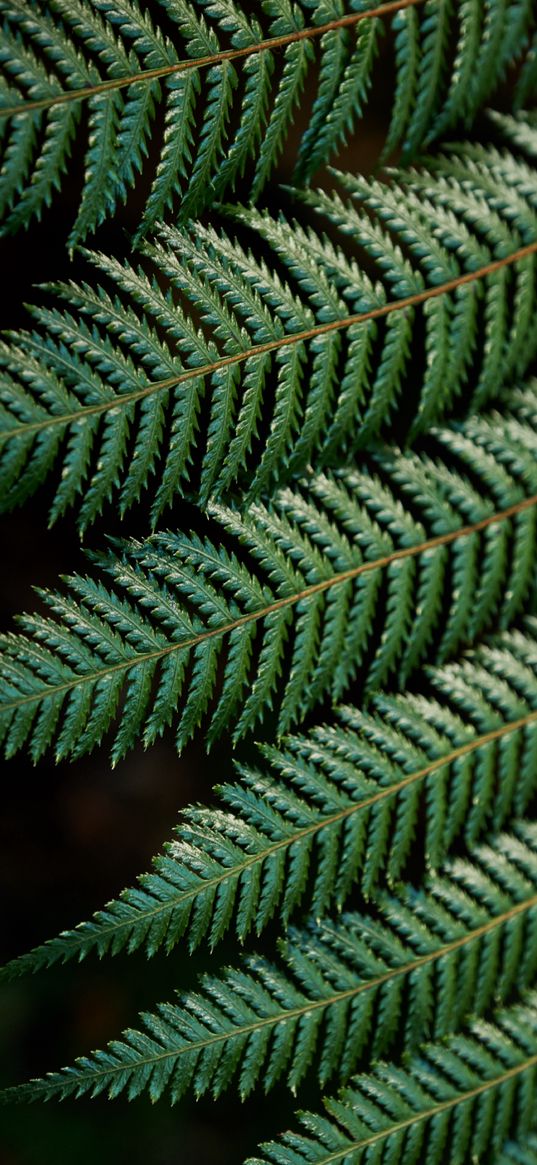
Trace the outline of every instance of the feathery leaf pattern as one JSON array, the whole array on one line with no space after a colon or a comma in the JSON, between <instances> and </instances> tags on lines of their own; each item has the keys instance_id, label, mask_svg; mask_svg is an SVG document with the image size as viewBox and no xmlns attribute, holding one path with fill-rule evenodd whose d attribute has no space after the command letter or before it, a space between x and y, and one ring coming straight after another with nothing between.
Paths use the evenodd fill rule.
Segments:
<instances>
[{"instance_id":1,"label":"feathery leaf pattern","mask_svg":"<svg viewBox=\"0 0 537 1165\"><path fill-rule=\"evenodd\" d=\"M116 762L141 736L149 745L173 721L179 751L210 713L206 737L208 745L229 725L238 740L277 703L280 735L329 694L337 699L358 675L367 696L393 675L401 685L424 658L443 660L484 631L495 616L503 627L519 612L533 580L537 506L536 425L518 421L516 397L512 414L495 414L436 431L434 451L403 456L396 449L372 455L362 468L310 476L294 488L278 491L269 507L253 503L244 514L217 506L211 509L218 538L162 532L143 542L131 540L92 557L96 568L91 576L72 576L65 592L41 592L53 616L20 615L21 634L3 636L0 728L8 757L27 743L35 761L54 743L56 756L78 756L96 746L113 723L120 698L124 701L111 755ZM535 385L520 394L527 411L536 411Z\"/></svg>"},{"instance_id":2,"label":"feathery leaf pattern","mask_svg":"<svg viewBox=\"0 0 537 1165\"><path fill-rule=\"evenodd\" d=\"M458 1028L469 1014L482 1015L491 1004L506 1000L515 983L521 989L530 985L537 968L537 828L520 824L513 835L501 836L494 846L476 849L472 862L456 860L443 876L430 878L421 891L405 885L392 894L381 893L375 902L380 916L349 914L336 922L326 920L292 932L280 946L282 967L254 954L218 976L203 976L199 990L144 1017L144 1031L128 1031L104 1051L80 1061L74 1068L46 1078L47 1095L107 1089L113 1097L127 1088L130 1098L147 1088L155 1101L168 1089L174 1102L193 1084L198 1096L210 1089L215 1096L237 1081L243 1098L262 1080L266 1092L283 1076L294 1091L314 1064L323 1086L335 1073L345 1081L370 1045L375 1057L390 1051L402 1028L405 1047L414 1048L427 1036L441 1037ZM408 994L402 1022L402 1006L405 990Z\"/></svg>"},{"instance_id":3,"label":"feathery leaf pattern","mask_svg":"<svg viewBox=\"0 0 537 1165\"><path fill-rule=\"evenodd\" d=\"M141 502L153 528L176 502L173 529L112 539L56 591L39 591L41 607L0 643L0 740L6 753L79 759L110 736L112 762L170 732L179 752L200 731L208 749L225 732L236 742L263 723L263 739L232 765L212 804L187 807L151 870L89 919L0 967L3 983L74 958L216 947L229 931L241 942L264 931L263 943L223 967L205 951L211 973L140 1015L137 1026L63 1069L0 1094L0 1103L105 1094L170 1099L278 1086L347 1086L260 1150L254 1165L537 1165L537 821L537 347L536 16L533 0L114 0L0 0L0 237L35 224L74 176L69 245L89 277L48 285L26 328L0 342L0 509L10 511L56 480L51 523L71 510L82 532L112 503L121 517ZM327 167L316 190L311 179L345 144L369 109L383 127L371 144L385 170L365 176ZM127 215L134 257L86 252L81 245L105 220ZM191 532L180 515L198 506ZM502 109L484 109L495 90Z\"/></svg>"},{"instance_id":4,"label":"feathery leaf pattern","mask_svg":"<svg viewBox=\"0 0 537 1165\"><path fill-rule=\"evenodd\" d=\"M169 952L184 935L193 949L206 937L213 948L232 924L242 941L253 928L259 935L277 912L284 925L304 902L317 919L334 906L341 907L358 879L363 895L371 895L383 873L394 883L401 876L415 840L418 817L424 817L426 861L437 868L461 835L472 846L486 829L499 831L513 814L522 815L535 792L537 745L537 622L529 619L524 632L506 632L475 651L466 660L427 672L429 694L376 695L369 713L347 705L335 721L288 738L281 750L264 745L262 767L238 766L239 781L219 787L220 808L194 807L184 812L165 853L154 860L154 869L88 921L12 961L0 973L6 979L95 951L101 956L144 947L150 957L163 946Z\"/></svg>"},{"instance_id":5,"label":"feathery leaf pattern","mask_svg":"<svg viewBox=\"0 0 537 1165\"><path fill-rule=\"evenodd\" d=\"M330 1165L376 1161L375 1165L404 1160L418 1160L424 1165L462 1165L465 1161L482 1159L485 1152L498 1150L514 1128L518 1137L524 1138L535 1124L535 1089L537 1081L537 996L533 993L524 1005L497 1012L495 1024L476 1019L463 1034L451 1036L445 1043L430 1044L402 1066L380 1062L368 1076L359 1076L336 1098L326 1099L324 1113L301 1113L299 1131L286 1133L276 1142L263 1146L263 1155L250 1161L249 1165Z\"/></svg>"}]
</instances>

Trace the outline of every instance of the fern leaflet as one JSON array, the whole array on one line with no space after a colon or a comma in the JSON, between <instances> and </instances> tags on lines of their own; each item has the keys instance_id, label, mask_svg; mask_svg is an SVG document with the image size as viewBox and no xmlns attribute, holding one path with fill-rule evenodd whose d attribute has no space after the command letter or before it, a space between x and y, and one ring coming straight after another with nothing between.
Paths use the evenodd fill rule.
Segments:
<instances>
[{"instance_id":1,"label":"fern leaflet","mask_svg":"<svg viewBox=\"0 0 537 1165\"><path fill-rule=\"evenodd\" d=\"M537 1165L537 1137L536 1135L525 1138L525 1143L519 1145L511 1141L506 1144L496 1160L495 1157L493 1165Z\"/></svg>"},{"instance_id":2,"label":"fern leaflet","mask_svg":"<svg viewBox=\"0 0 537 1165\"><path fill-rule=\"evenodd\" d=\"M495 128L501 132L504 139L512 149L516 149L533 161L537 156L537 113L534 109L508 113L489 110L488 116Z\"/></svg>"},{"instance_id":3,"label":"fern leaflet","mask_svg":"<svg viewBox=\"0 0 537 1165\"><path fill-rule=\"evenodd\" d=\"M530 49L526 57L517 85L515 95L515 101L518 106L521 107L530 102L534 97L537 90L537 34L534 32Z\"/></svg>"}]
</instances>

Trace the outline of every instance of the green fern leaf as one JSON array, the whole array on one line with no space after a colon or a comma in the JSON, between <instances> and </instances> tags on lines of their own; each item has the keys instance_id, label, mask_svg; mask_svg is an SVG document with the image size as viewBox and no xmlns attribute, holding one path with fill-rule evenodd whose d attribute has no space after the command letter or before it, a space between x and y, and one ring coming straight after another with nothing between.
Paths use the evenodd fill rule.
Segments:
<instances>
[{"instance_id":1,"label":"green fern leaf","mask_svg":"<svg viewBox=\"0 0 537 1165\"><path fill-rule=\"evenodd\" d=\"M472 0L460 0L459 9L460 33L450 77L448 91L441 113L437 116L435 124L437 135L443 134L458 116L466 120L466 111L471 109L470 93L473 86L473 79L476 61L479 57L483 18L483 6ZM498 4L498 11L504 16L501 6Z\"/></svg>"},{"instance_id":2,"label":"green fern leaf","mask_svg":"<svg viewBox=\"0 0 537 1165\"><path fill-rule=\"evenodd\" d=\"M299 184L309 179L323 161L332 153L331 141L343 144L355 121L360 116L372 79L372 67L378 44L380 28L379 23L370 19L357 26L355 32L347 27L331 28L321 39L321 64L318 94L314 102L310 121L301 141L294 177ZM325 0L322 4L310 4L316 24L336 22L344 15L344 6L340 0Z\"/></svg>"},{"instance_id":3,"label":"green fern leaf","mask_svg":"<svg viewBox=\"0 0 537 1165\"><path fill-rule=\"evenodd\" d=\"M159 242L145 248L151 267L150 274L100 255L91 259L110 286L62 284L54 289L66 307L33 308L36 327L0 347L0 431L1 505L7 510L29 498L56 465L62 473L50 520L76 504L82 528L88 525L117 491L122 514L151 486L155 521L179 490L200 501L223 500L237 489L255 497L274 487L276 481L349 455L388 431L394 414L414 437L464 401L468 412L480 407L527 369L537 349L533 325L536 292L537 216L534 175L523 162L468 146L424 170L401 172L387 184L340 176L360 206L319 192L304 199L362 249L363 267L323 236L255 210L233 212L273 253L270 267L221 232L198 224L191 231L165 228ZM277 273L280 260L287 268L285 283ZM375 279L364 272L372 264Z\"/></svg>"},{"instance_id":4,"label":"green fern leaf","mask_svg":"<svg viewBox=\"0 0 537 1165\"><path fill-rule=\"evenodd\" d=\"M399 143L404 139L405 133L415 102L415 94L419 71L420 43L420 30L418 13L414 6L401 9L393 19L395 38L394 48L396 67L396 79L394 99L391 119L382 155L384 159L390 156ZM472 59L476 57L476 46L471 46L469 37L465 34L464 41L467 51L471 53ZM470 0L474 9L474 0Z\"/></svg>"},{"instance_id":5,"label":"green fern leaf","mask_svg":"<svg viewBox=\"0 0 537 1165\"><path fill-rule=\"evenodd\" d=\"M6 129L0 201L4 232L16 230L41 214L63 182L74 137L80 138L81 112L85 110L88 130L83 193L70 241L74 246L123 203L141 171L149 171L148 146L157 109L164 109L164 134L140 231L145 234L177 202L184 221L236 188L253 162L251 197L256 200L285 144L305 80L318 61L317 92L299 150L296 174L306 180L346 140L367 104L378 43L390 19L394 21L396 80L390 149L402 141L407 159L460 117L473 118L513 62L521 58L535 24L531 0L520 0L512 5L476 0L459 8L449 0L400 0L393 3L294 0L264 0L256 16L247 16L233 0L159 0L151 12L133 0L51 0L44 10L17 0L2 0L3 29L0 39L0 117ZM533 54L531 50L519 81L522 100L531 87ZM449 78L447 47L453 37L457 42L453 76ZM410 29L414 41L408 62L406 34Z\"/></svg>"},{"instance_id":6,"label":"green fern leaf","mask_svg":"<svg viewBox=\"0 0 537 1165\"><path fill-rule=\"evenodd\" d=\"M443 1044L428 1044L420 1055L406 1061L403 1067L380 1062L368 1076L360 1076L337 1098L324 1100L325 1112L300 1114L300 1131L286 1133L276 1142L263 1146L263 1156L252 1160L250 1165L324 1165L328 1163L374 1161L378 1165L405 1160L419 1160L424 1165L462 1165L466 1161L483 1159L484 1153L498 1151L511 1132L523 1139L536 1120L533 1102L537 1070L537 997L532 994L524 1005L496 1013L496 1024L474 1021L465 1034L452 1036Z\"/></svg>"},{"instance_id":7,"label":"green fern leaf","mask_svg":"<svg viewBox=\"0 0 537 1165\"><path fill-rule=\"evenodd\" d=\"M537 968L537 828L527 825L474 853L474 864L458 860L441 877L430 878L421 892L404 886L395 894L381 894L376 903L382 919L350 913L337 922L325 921L291 933L280 949L283 967L251 954L240 967L202 978L200 990L143 1017L145 1031L129 1031L102 1052L78 1062L73 1069L51 1076L35 1087L37 1096L107 1090L111 1096L127 1089L131 1098L147 1088L155 1101L168 1089L174 1102L193 1084L198 1096L209 1090L216 1096L238 1078L240 1094L245 1097L262 1078L266 1092L283 1076L294 1091L315 1062L321 1085L337 1073L342 1081L348 1078L369 1045L376 1057L390 1051L402 1030L405 1047L415 1048L429 1034L438 1038L458 1029L469 1013L481 1016L492 1003L504 1001L516 983L519 989L529 986ZM406 991L405 1022L401 1023L401 1002Z\"/></svg>"},{"instance_id":8,"label":"green fern leaf","mask_svg":"<svg viewBox=\"0 0 537 1165\"><path fill-rule=\"evenodd\" d=\"M66 593L42 592L42 598L55 617L20 616L22 634L3 637L1 728L8 757L27 743L35 760L54 742L57 756L77 756L94 748L112 724L120 698L124 700L111 756L117 762L142 735L149 745L173 719L180 750L210 710L213 715L205 736L209 746L224 726L233 725L235 740L245 734L279 700L278 727L282 734L328 693L337 699L359 673L366 696L393 675L403 685L412 669L427 656L441 661L482 632L496 616L501 626L519 608L533 581L537 495L536 427L537 395L534 386L519 394L534 423L519 422L516 412L495 414L431 433L429 453L401 455L396 449L371 455L362 468L310 476L298 487L277 492L270 507L254 504L243 514L216 506L211 510L218 537L160 533L143 542L121 542L111 551L93 555L98 574L70 578Z\"/></svg>"},{"instance_id":9,"label":"green fern leaf","mask_svg":"<svg viewBox=\"0 0 537 1165\"><path fill-rule=\"evenodd\" d=\"M506 1144L496 1160L496 1157L492 1165L537 1165L537 1136L530 1136L525 1139L525 1144L517 1144L511 1141Z\"/></svg>"},{"instance_id":10,"label":"green fern leaf","mask_svg":"<svg viewBox=\"0 0 537 1165\"><path fill-rule=\"evenodd\" d=\"M515 104L520 108L530 103L537 90L537 35L534 33L531 46L524 63L517 85L515 95Z\"/></svg>"},{"instance_id":11,"label":"green fern leaf","mask_svg":"<svg viewBox=\"0 0 537 1165\"><path fill-rule=\"evenodd\" d=\"M139 1017L139 1026L64 1069L0 1094L0 1103L98 1094L179 1098L285 1084L295 1093L307 1077L350 1086L249 1162L256 1165L537 1165L537 991L537 823L537 714L537 328L537 114L526 106L535 97L537 10L532 0L260 0L30 0L0 0L0 237L39 220L64 187L73 159L81 178L71 249L142 192L134 261L82 251L91 279L48 285L27 329L0 342L0 509L12 510L57 474L51 522L73 508L82 531L113 501L121 516L148 499L152 524L181 496L199 507L195 528L113 539L58 590L39 592L40 611L19 618L19 632L0 637L0 737L6 756L81 758L110 734L112 761L170 731L179 752L200 729L209 748L226 731L235 743L263 722L265 738L215 791L216 805L187 807L153 868L88 920L0 967L4 983L70 959L217 945L232 929L240 942L277 924L275 956L250 952ZM350 137L374 100L382 77L387 125L380 156L402 160L377 178L330 171L333 189L309 187L312 177ZM259 199L281 156L294 184L281 192L290 213L268 211ZM493 90L508 112L485 111L494 144L463 140ZM447 132L450 139L429 158L421 152Z\"/></svg>"},{"instance_id":12,"label":"green fern leaf","mask_svg":"<svg viewBox=\"0 0 537 1165\"><path fill-rule=\"evenodd\" d=\"M515 148L533 160L537 157L537 113L532 110L516 111L512 113L499 112L495 110L488 110L488 117L497 130L501 133L504 140L511 148Z\"/></svg>"},{"instance_id":13,"label":"green fern leaf","mask_svg":"<svg viewBox=\"0 0 537 1165\"><path fill-rule=\"evenodd\" d=\"M263 768L239 767L240 781L218 789L222 808L186 810L165 853L155 860L153 871L87 922L10 963L1 973L8 978L97 951L99 955L144 947L150 956L163 946L170 951L184 934L193 949L207 936L213 947L232 923L242 941L253 927L259 934L277 911L285 925L306 896L316 918L333 905L342 906L358 877L362 893L369 896L384 872L392 882L400 877L415 841L418 816L424 816L426 860L437 867L462 834L471 846L485 830L499 831L512 813L523 814L535 791L537 744L536 622L528 621L525 637L516 631L498 636L463 662L429 672L427 682L435 695L375 696L370 714L348 707L339 714L339 722L315 728L306 735L289 737L283 749L263 747Z\"/></svg>"},{"instance_id":14,"label":"green fern leaf","mask_svg":"<svg viewBox=\"0 0 537 1165\"><path fill-rule=\"evenodd\" d=\"M405 161L409 160L415 155L420 143L424 140L428 127L433 126L429 138L435 137L436 116L444 87L445 76L447 69L447 56L450 32L453 26L453 19L455 7L453 0L445 0L442 4L432 5L425 10L421 28L419 63L419 68L415 84L412 89L412 109L406 130L403 148L403 157ZM490 76L490 65L484 72L484 76ZM478 76L483 76L481 70L477 64ZM478 108L478 102L472 102L473 109ZM500 5L495 6L501 11Z\"/></svg>"}]
</instances>

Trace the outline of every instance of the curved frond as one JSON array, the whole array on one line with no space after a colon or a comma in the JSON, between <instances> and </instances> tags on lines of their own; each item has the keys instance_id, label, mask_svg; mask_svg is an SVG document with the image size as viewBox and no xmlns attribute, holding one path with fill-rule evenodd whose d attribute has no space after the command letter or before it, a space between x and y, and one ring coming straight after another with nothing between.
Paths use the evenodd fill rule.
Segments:
<instances>
[{"instance_id":1,"label":"curved frond","mask_svg":"<svg viewBox=\"0 0 537 1165\"><path fill-rule=\"evenodd\" d=\"M246 491L254 498L310 465L321 467L365 447L396 418L399 430L416 436L458 406L474 412L527 369L537 350L535 334L537 227L534 174L524 163L484 149L477 159L471 146L461 146L459 153L420 171L401 171L386 184L340 176L352 200L314 192L303 197L360 249L360 263L322 234L253 209L232 212L256 244L271 247L269 264L222 231L198 224L190 229L162 228L161 241L145 248L150 272L98 255L91 257L104 282L100 286L65 284L53 288L63 305L32 309L37 326L0 347L0 431L1 505L9 510L31 496L56 465L61 474L50 520L74 505L85 528L115 495L123 513L150 487L155 521L180 490L204 504Z\"/></svg>"},{"instance_id":2,"label":"curved frond","mask_svg":"<svg viewBox=\"0 0 537 1165\"><path fill-rule=\"evenodd\" d=\"M254 16L241 11L240 0L159 0L149 9L133 0L51 0L45 5L2 0L0 48L0 117L5 131L0 206L4 232L17 230L42 213L66 179L73 140L87 139L83 190L70 241L73 246L118 209L142 172L152 179L141 230L152 228L168 209L178 207L184 221L246 182L256 198L285 146L306 79L318 67L318 78L309 119L301 139L296 168L297 179L305 180L343 144L367 105L380 38L392 23L396 77L390 149L401 142L407 159L456 120L470 121L513 63L523 55L536 22L531 0L491 5L485 0L467 0L459 6L448 0L370 0L358 4L329 0L313 5L307 0L263 0ZM520 81L522 93L527 87L527 62ZM159 139L156 158L150 148L152 139Z\"/></svg>"},{"instance_id":3,"label":"curved frond","mask_svg":"<svg viewBox=\"0 0 537 1165\"><path fill-rule=\"evenodd\" d=\"M216 1096L236 1081L243 1098L261 1081L266 1092L283 1076L294 1091L314 1065L322 1085L337 1074L343 1083L356 1068L365 1050L382 1056L402 1039L406 1048L415 1048L428 1036L440 1037L458 1029L469 1014L482 1015L491 1004L505 1001L512 989L529 987L537 969L537 827L522 824L516 831L475 852L472 862L456 860L441 877L429 878L422 890L402 886L393 894L380 894L375 903L380 916L348 914L336 922L326 920L292 932L280 948L280 965L254 954L217 976L203 976L198 991L143 1016L144 1031L128 1031L101 1051L35 1085L40 1097L107 1090L113 1096L126 1089L131 1097L148 1088L153 1101L169 1090L173 1102L193 1085L198 1096L209 1090Z\"/></svg>"},{"instance_id":4,"label":"curved frond","mask_svg":"<svg viewBox=\"0 0 537 1165\"><path fill-rule=\"evenodd\" d=\"M21 634L3 636L0 728L8 757L27 744L34 760L54 744L56 755L78 757L96 746L117 718L119 722L111 754L115 762L142 736L148 745L172 722L179 751L208 716L207 745L231 725L237 740L275 706L280 735L327 697L339 698L357 676L367 696L393 675L401 685L423 659L442 661L476 637L496 618L503 627L520 611L534 574L537 503L536 428L514 412L493 414L431 433L428 453L404 455L395 450L372 454L362 468L310 476L294 488L278 491L269 508L255 503L244 513L213 506L215 536L161 532L143 542L121 541L110 551L92 555L96 567L90 576L72 576L63 592L41 592L52 616L20 615ZM521 394L527 413L537 409L535 387Z\"/></svg>"},{"instance_id":5,"label":"curved frond","mask_svg":"<svg viewBox=\"0 0 537 1165\"><path fill-rule=\"evenodd\" d=\"M445 1043L430 1044L402 1066L380 1062L368 1076L360 1076L336 1098L324 1100L324 1113L301 1113L299 1131L284 1133L278 1141L262 1146L262 1156L251 1160L250 1165L330 1165L375 1161L375 1165L411 1160L424 1165L462 1165L466 1161L483 1159L485 1152L498 1151L510 1133L522 1138L529 1133L535 1122L535 1089L537 1081L537 996L531 995L523 1006L497 1012L495 1024L477 1020L470 1025L466 1033L450 1037Z\"/></svg>"},{"instance_id":6,"label":"curved frond","mask_svg":"<svg viewBox=\"0 0 537 1165\"><path fill-rule=\"evenodd\" d=\"M220 808L194 807L184 812L165 853L154 860L154 870L88 921L9 963L0 974L8 978L97 951L100 956L144 947L150 957L163 946L169 952L184 935L193 949L206 937L213 947L233 924L241 941L254 928L259 934L276 913L285 925L305 898L317 918L330 907L343 905L356 880L367 897L384 873L392 883L400 878L416 838L417 823L423 819L425 854L428 865L438 866L461 835L472 846L485 830L499 831L513 813L522 815L535 791L537 779L537 622L528 620L525 634L506 631L459 663L428 672L428 695L375 696L369 714L347 706L335 722L289 738L281 750L265 747L263 767L239 767L240 781L219 788Z\"/></svg>"}]
</instances>

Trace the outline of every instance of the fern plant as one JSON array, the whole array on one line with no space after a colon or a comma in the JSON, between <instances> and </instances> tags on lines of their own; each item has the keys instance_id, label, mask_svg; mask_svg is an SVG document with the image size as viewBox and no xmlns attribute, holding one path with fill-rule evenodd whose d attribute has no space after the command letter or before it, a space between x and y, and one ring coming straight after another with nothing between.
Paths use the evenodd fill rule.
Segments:
<instances>
[{"instance_id":1,"label":"fern plant","mask_svg":"<svg viewBox=\"0 0 537 1165\"><path fill-rule=\"evenodd\" d=\"M72 959L210 948L212 963L194 990L184 990L178 965L178 998L144 1011L137 1026L66 1068L0 1093L3 1104L98 1094L179 1098L231 1090L330 1088L291 1131L262 1146L250 1165L535 1164L537 1049L537 353L536 20L531 0L299 0L264 0L258 7L229 0L0 0L1 227L4 236L40 218L61 193L72 155L84 172L69 244L82 275L49 281L26 329L8 332L0 347L0 506L7 513L54 485L50 522L74 512L81 533L95 523L87 570L39 593L39 608L1 638L0 736L6 753L77 761L109 738L112 763L165 735L182 752L197 732L209 749L223 736L245 744L213 804L187 807L151 871L81 924L5 962L2 985ZM389 106L380 153L398 164L373 175L322 168L368 119L387 66ZM142 193L132 241L110 253L79 246L109 216L118 216L135 186ZM112 503L138 525L98 548L101 516ZM225 935L248 947L223 968L218 961ZM497 90L502 108L485 112L484 103ZM291 125L307 97L292 147Z\"/></svg>"}]
</instances>

